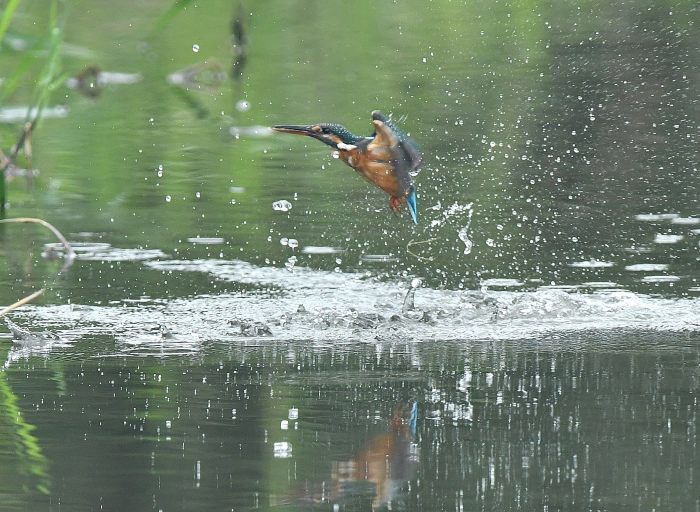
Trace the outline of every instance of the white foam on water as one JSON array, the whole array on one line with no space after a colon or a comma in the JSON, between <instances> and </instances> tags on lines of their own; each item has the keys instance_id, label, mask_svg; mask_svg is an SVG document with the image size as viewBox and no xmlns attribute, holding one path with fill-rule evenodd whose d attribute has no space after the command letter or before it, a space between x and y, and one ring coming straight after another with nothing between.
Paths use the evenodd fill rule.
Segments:
<instances>
[{"instance_id":1,"label":"white foam on water","mask_svg":"<svg viewBox=\"0 0 700 512\"><path fill-rule=\"evenodd\" d=\"M700 298L671 299L648 296L618 289L588 292L544 287L533 291L503 290L463 291L422 288L415 290L415 309L402 313L402 306L410 283L381 281L366 274L319 271L300 267L291 272L283 268L257 266L244 261L199 260L148 260L143 262L144 267L173 275L190 272L206 273L214 280L253 285L254 291L113 304L104 306L72 305L28 306L15 314L30 328L52 330L64 340L75 340L85 336L105 335L115 337L117 354L156 355L198 353L209 342L253 344L294 341L328 344L349 343L420 342L544 339L564 333L633 330L700 332ZM515 280L504 280L502 285L516 284ZM671 276L660 276L668 282Z\"/></svg>"}]
</instances>

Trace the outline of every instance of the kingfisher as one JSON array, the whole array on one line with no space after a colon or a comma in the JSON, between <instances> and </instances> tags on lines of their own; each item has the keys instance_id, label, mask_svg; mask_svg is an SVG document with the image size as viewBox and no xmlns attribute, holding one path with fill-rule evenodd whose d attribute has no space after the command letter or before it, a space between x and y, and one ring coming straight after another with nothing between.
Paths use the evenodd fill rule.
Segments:
<instances>
[{"instance_id":1,"label":"kingfisher","mask_svg":"<svg viewBox=\"0 0 700 512\"><path fill-rule=\"evenodd\" d=\"M389 208L398 215L402 205L406 203L413 222L418 224L416 189L411 176L421 165L422 157L415 143L395 126L392 120L381 112L376 110L371 113L374 132L371 136L359 136L352 133L340 124L330 123L321 123L309 125L278 125L271 127L279 132L304 135L317 139L334 149L338 157L368 181L389 194Z\"/></svg>"}]
</instances>

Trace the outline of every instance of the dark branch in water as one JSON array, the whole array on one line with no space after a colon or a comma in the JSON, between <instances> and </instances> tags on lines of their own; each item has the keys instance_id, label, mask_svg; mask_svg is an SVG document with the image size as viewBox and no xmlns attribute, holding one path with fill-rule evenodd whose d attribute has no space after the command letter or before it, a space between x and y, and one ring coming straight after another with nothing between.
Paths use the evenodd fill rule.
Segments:
<instances>
[{"instance_id":1,"label":"dark branch in water","mask_svg":"<svg viewBox=\"0 0 700 512\"><path fill-rule=\"evenodd\" d=\"M30 163L32 156L31 143L33 131L37 121L37 118L25 123L21 134L16 144L13 148L9 158L14 162L20 150L24 150L27 159Z\"/></svg>"}]
</instances>

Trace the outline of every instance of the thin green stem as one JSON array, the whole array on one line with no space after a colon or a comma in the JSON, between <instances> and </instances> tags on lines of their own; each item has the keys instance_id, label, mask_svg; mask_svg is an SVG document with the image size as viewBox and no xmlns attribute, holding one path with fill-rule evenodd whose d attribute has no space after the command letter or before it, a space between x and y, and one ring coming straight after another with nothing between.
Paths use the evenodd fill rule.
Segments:
<instances>
[{"instance_id":1,"label":"thin green stem","mask_svg":"<svg viewBox=\"0 0 700 512\"><path fill-rule=\"evenodd\" d=\"M19 0L9 0L0 18L0 43L3 39L4 35L8 28L14 13L17 8L19 4Z\"/></svg>"}]
</instances>

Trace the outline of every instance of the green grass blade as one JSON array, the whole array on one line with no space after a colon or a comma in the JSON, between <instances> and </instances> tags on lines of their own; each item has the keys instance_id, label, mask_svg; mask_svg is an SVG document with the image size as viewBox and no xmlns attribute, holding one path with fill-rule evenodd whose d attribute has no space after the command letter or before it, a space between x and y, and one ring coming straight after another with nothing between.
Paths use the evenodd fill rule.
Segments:
<instances>
[{"instance_id":1,"label":"green grass blade","mask_svg":"<svg viewBox=\"0 0 700 512\"><path fill-rule=\"evenodd\" d=\"M4 10L0 19L0 40L1 42L13 16L14 12L17 8L19 4L19 0L9 0Z\"/></svg>"},{"instance_id":2,"label":"green grass blade","mask_svg":"<svg viewBox=\"0 0 700 512\"><path fill-rule=\"evenodd\" d=\"M187 8L187 6L193 3L193 0L176 0L174 4L166 11L162 14L156 22L154 26L153 30L151 34L152 36L159 32L166 26L170 23L172 19L176 17L181 11Z\"/></svg>"}]
</instances>

